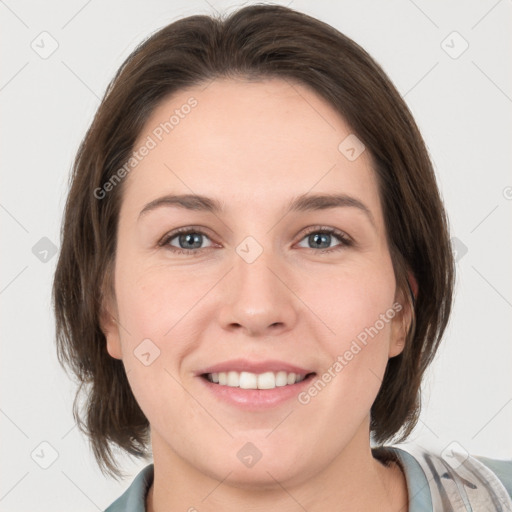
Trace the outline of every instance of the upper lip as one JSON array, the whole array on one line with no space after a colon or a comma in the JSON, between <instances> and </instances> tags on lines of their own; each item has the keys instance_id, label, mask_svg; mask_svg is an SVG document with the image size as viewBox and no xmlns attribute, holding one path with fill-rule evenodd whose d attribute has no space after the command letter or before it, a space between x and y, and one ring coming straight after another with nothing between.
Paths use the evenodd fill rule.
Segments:
<instances>
[{"instance_id":1,"label":"upper lip","mask_svg":"<svg viewBox=\"0 0 512 512\"><path fill-rule=\"evenodd\" d=\"M205 374L233 371L241 372L244 371L258 374L270 371L276 372L281 371L285 371L289 373L294 373L302 375L306 375L309 373L313 373L312 371L286 362L277 360L251 361L247 359L232 359L234 360L225 361L202 369L197 372L198 376Z\"/></svg>"}]
</instances>

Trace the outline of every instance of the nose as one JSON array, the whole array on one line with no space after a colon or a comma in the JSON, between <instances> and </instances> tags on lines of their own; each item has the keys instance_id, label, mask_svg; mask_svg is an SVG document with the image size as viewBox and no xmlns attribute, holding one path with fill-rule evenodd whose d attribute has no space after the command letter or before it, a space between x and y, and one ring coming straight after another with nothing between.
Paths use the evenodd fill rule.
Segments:
<instances>
[{"instance_id":1,"label":"nose","mask_svg":"<svg viewBox=\"0 0 512 512\"><path fill-rule=\"evenodd\" d=\"M242 331L249 336L277 335L294 328L298 318L298 308L300 303L291 288L289 273L284 270L268 252L264 251L255 262L248 263L237 255L234 256L234 267L228 275L224 283L223 303L220 308L219 319L223 328L232 331Z\"/></svg>"}]
</instances>

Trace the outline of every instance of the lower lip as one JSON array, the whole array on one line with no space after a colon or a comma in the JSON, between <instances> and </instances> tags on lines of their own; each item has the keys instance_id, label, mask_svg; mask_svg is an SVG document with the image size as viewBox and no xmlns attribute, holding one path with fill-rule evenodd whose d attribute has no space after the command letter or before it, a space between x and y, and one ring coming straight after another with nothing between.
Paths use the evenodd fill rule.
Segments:
<instances>
[{"instance_id":1,"label":"lower lip","mask_svg":"<svg viewBox=\"0 0 512 512\"><path fill-rule=\"evenodd\" d=\"M316 374L311 374L302 381L291 385L282 386L271 389L245 389L212 383L203 377L199 377L200 381L206 386L208 390L220 400L235 406L243 410L262 410L278 406L294 398L309 385L314 378Z\"/></svg>"}]
</instances>

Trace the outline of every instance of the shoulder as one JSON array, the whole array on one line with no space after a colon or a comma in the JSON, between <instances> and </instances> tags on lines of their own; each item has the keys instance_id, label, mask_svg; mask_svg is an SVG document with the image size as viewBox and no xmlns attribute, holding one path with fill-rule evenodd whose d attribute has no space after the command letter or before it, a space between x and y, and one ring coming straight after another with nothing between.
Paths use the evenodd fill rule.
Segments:
<instances>
[{"instance_id":1,"label":"shoulder","mask_svg":"<svg viewBox=\"0 0 512 512\"><path fill-rule=\"evenodd\" d=\"M495 459L489 458L482 456L474 456L475 458L488 468L496 475L503 485L509 494L512 498L512 459L506 460Z\"/></svg>"},{"instance_id":2,"label":"shoulder","mask_svg":"<svg viewBox=\"0 0 512 512\"><path fill-rule=\"evenodd\" d=\"M451 446L441 452L431 451L417 445L405 444L390 447L403 463L404 472L407 480L427 482L433 510L460 510L456 507L464 504L468 510L512 510L512 460L500 460L471 455L461 449L454 443L455 449Z\"/></svg>"},{"instance_id":3,"label":"shoulder","mask_svg":"<svg viewBox=\"0 0 512 512\"><path fill-rule=\"evenodd\" d=\"M154 471L154 467L152 463L140 471L126 491L103 512L145 512L145 502L147 493L153 481Z\"/></svg>"}]
</instances>

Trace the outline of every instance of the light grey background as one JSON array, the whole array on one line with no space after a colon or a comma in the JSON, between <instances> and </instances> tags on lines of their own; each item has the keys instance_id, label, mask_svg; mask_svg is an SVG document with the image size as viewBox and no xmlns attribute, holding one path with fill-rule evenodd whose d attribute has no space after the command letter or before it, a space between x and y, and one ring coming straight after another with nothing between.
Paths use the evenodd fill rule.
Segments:
<instances>
[{"instance_id":1,"label":"light grey background","mask_svg":"<svg viewBox=\"0 0 512 512\"><path fill-rule=\"evenodd\" d=\"M50 300L51 282L57 258L50 249L59 244L59 230L72 160L108 82L135 45L158 28L186 15L231 10L242 3L222 1L71 1L23 2L0 1L2 66L0 79L2 180L0 200L0 219L3 239L0 284L2 335L0 424L2 445L1 450L0 511L103 510L124 490L143 464L126 464L128 479L118 482L104 478L95 465L87 443L74 426L71 410L75 387L57 363L53 342L54 326ZM410 440L442 449L455 441L470 453L502 458L512 457L511 315L512 191L511 162L512 112L512 1L451 1L401 0L382 2L376 0L308 1L280 2L326 21L357 41L382 65L414 113L432 156L458 248L458 278L455 310L442 348L425 384L422 419ZM55 39L58 49L45 59L39 56L51 50Z\"/></svg>"}]
</instances>

